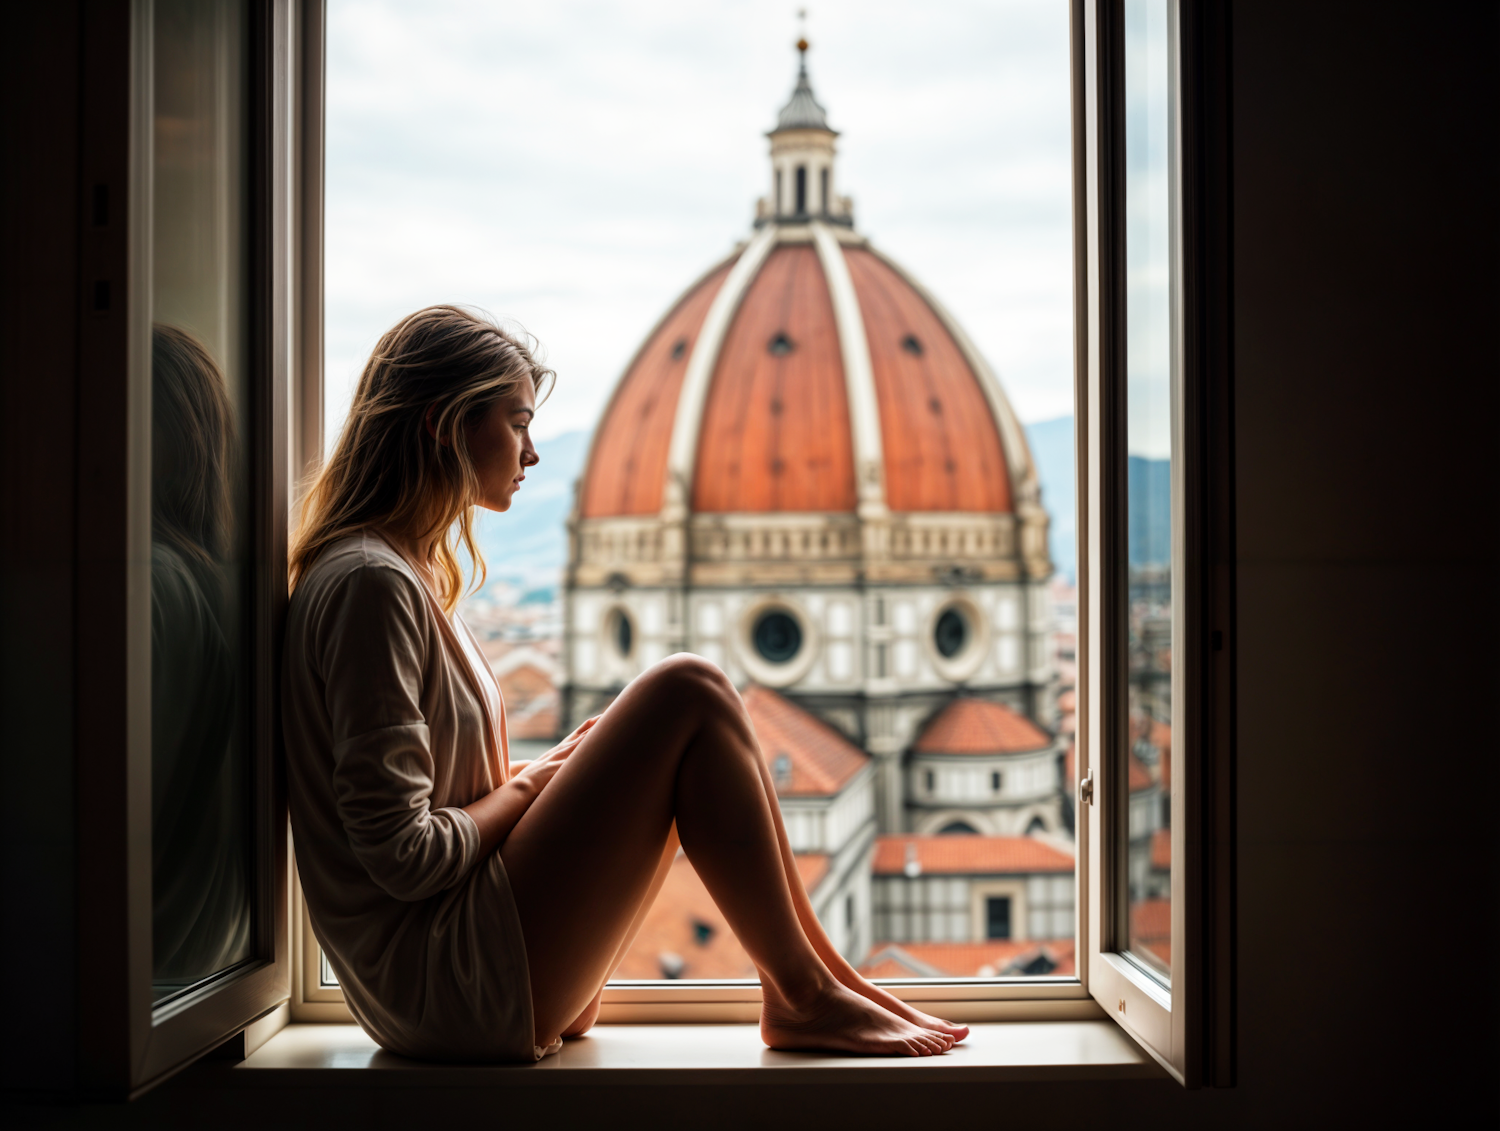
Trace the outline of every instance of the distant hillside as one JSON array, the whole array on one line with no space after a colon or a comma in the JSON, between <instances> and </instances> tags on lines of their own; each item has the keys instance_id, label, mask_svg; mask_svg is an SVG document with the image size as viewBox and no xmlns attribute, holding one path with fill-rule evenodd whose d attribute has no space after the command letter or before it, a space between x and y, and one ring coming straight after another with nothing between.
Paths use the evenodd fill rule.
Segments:
<instances>
[{"instance_id":1,"label":"distant hillside","mask_svg":"<svg viewBox=\"0 0 1500 1131\"><path fill-rule=\"evenodd\" d=\"M566 557L566 520L572 505L574 481L580 476L591 433L579 429L536 444L541 463L527 472L527 479L515 496L510 510L502 514L480 510L475 532L491 578L505 578L531 588L558 585Z\"/></svg>"},{"instance_id":2,"label":"distant hillside","mask_svg":"<svg viewBox=\"0 0 1500 1131\"><path fill-rule=\"evenodd\" d=\"M1130 456L1128 462L1129 553L1131 566L1167 564L1170 560L1170 461Z\"/></svg>"},{"instance_id":3,"label":"distant hillside","mask_svg":"<svg viewBox=\"0 0 1500 1131\"><path fill-rule=\"evenodd\" d=\"M1070 581L1076 581L1077 538L1074 445L1074 418L1070 415L1027 425L1025 430L1042 489L1042 504L1050 516L1049 548L1055 568Z\"/></svg>"},{"instance_id":4,"label":"distant hillside","mask_svg":"<svg viewBox=\"0 0 1500 1131\"><path fill-rule=\"evenodd\" d=\"M580 429L537 444L541 463L529 473L507 514L480 512L476 533L492 578L506 578L529 588L556 585L566 557L565 522L573 501L573 483L580 477L590 434ZM1056 568L1070 580L1076 579L1076 507L1073 418L1066 416L1027 425L1025 430L1042 487L1042 502L1051 517L1050 550ZM1166 562L1170 550L1169 461L1129 457L1130 550L1132 565Z\"/></svg>"},{"instance_id":5,"label":"distant hillside","mask_svg":"<svg viewBox=\"0 0 1500 1131\"><path fill-rule=\"evenodd\" d=\"M1051 517L1050 548L1056 569L1071 580L1076 580L1076 504L1073 417L1067 416L1032 424L1025 428L1042 487L1042 502ZM1131 456L1127 460L1129 523L1129 551L1131 566L1166 564L1170 555L1170 461Z\"/></svg>"}]
</instances>

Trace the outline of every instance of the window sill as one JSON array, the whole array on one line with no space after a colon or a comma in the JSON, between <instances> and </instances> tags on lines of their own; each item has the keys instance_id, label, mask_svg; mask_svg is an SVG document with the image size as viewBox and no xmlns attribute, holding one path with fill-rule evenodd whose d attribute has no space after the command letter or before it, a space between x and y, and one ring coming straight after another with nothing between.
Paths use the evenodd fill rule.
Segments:
<instances>
[{"instance_id":1,"label":"window sill","mask_svg":"<svg viewBox=\"0 0 1500 1131\"><path fill-rule=\"evenodd\" d=\"M565 1085L977 1083L1072 1080L1165 1079L1163 1071L1113 1020L976 1023L969 1038L946 1056L910 1059L842 1057L823 1054L775 1052L762 1047L754 1026L743 1024L599 1025L584 1039L567 1042L561 1052L532 1065L455 1066L418 1062L383 1052L354 1024L292 1024L282 1029L249 1057L226 1069L234 1087L284 1086L430 1088Z\"/></svg>"}]
</instances>

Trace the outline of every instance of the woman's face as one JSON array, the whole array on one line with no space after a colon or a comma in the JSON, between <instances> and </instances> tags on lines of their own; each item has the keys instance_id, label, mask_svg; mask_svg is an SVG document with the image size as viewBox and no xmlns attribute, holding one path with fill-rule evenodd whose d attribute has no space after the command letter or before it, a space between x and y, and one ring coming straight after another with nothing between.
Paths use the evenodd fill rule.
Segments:
<instances>
[{"instance_id":1,"label":"woman's face","mask_svg":"<svg viewBox=\"0 0 1500 1131\"><path fill-rule=\"evenodd\" d=\"M467 426L466 440L479 482L479 496L475 501L477 505L493 511L503 512L509 509L514 494L525 477L524 470L537 464L539 459L529 434L529 425L534 414L535 394L531 382L526 382L509 395L495 402L476 420Z\"/></svg>"}]
</instances>

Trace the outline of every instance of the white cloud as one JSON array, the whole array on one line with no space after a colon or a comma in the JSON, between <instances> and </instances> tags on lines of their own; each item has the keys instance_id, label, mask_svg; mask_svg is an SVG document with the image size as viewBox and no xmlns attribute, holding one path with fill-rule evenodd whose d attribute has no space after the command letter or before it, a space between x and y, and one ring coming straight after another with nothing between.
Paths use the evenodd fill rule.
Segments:
<instances>
[{"instance_id":1,"label":"white cloud","mask_svg":"<svg viewBox=\"0 0 1500 1131\"><path fill-rule=\"evenodd\" d=\"M437 300L473 303L520 322L542 341L561 382L536 427L541 437L591 425L641 337L692 279L748 233L753 204L769 181L764 133L788 95L795 75L795 6L738 0L610 3L565 0L539 4L333 0L329 10L327 325L330 417L341 416L351 382L379 333L409 311ZM858 226L947 303L994 365L1023 419L1039 419L1071 412L1071 266L1067 11L1065 0L929 4L830 0L811 9L812 83L841 135L840 189L855 197Z\"/></svg>"}]
</instances>

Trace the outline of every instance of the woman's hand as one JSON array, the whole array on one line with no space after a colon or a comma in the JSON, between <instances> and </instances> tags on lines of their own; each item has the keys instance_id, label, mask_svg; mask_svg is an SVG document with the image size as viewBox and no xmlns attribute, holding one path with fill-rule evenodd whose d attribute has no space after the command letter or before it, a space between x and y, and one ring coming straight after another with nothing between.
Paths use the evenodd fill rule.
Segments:
<instances>
[{"instance_id":1,"label":"woman's hand","mask_svg":"<svg viewBox=\"0 0 1500 1131\"><path fill-rule=\"evenodd\" d=\"M514 780L524 780L531 790L534 799L551 779L563 763L579 744L586 733L597 722L599 715L586 720L560 743L535 759L525 763L515 776Z\"/></svg>"},{"instance_id":2,"label":"woman's hand","mask_svg":"<svg viewBox=\"0 0 1500 1131\"><path fill-rule=\"evenodd\" d=\"M482 798L462 808L474 821L480 837L479 856L484 858L503 841L597 720L597 716L587 720L559 744L530 762L523 763L508 781Z\"/></svg>"}]
</instances>

